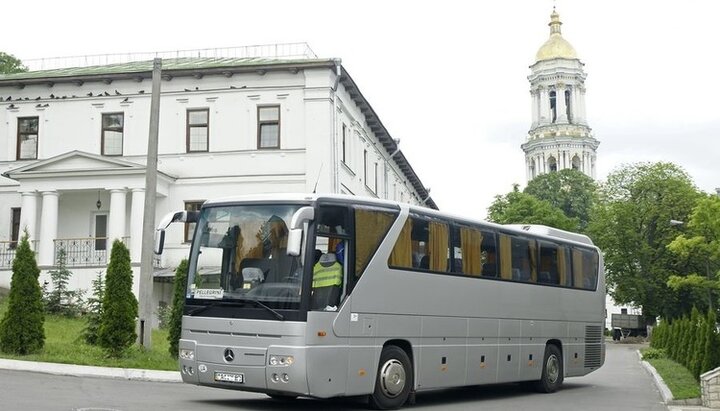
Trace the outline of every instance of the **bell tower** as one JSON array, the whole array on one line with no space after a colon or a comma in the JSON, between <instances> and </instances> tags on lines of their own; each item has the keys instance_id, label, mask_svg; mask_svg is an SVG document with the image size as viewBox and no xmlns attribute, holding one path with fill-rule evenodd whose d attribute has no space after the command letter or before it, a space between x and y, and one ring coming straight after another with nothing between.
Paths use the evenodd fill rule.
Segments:
<instances>
[{"instance_id":1,"label":"bell tower","mask_svg":"<svg viewBox=\"0 0 720 411\"><path fill-rule=\"evenodd\" d=\"M566 169L576 169L594 179L596 175L596 152L599 142L593 136L587 122L585 110L585 84L586 75L583 69L584 65L579 59L575 50L569 42L562 37L560 16L553 8L549 25L550 29L549 39L539 48L534 64L530 66L531 73L528 77L530 85L532 121L526 142L520 146L525 153L527 182L539 175Z\"/></svg>"}]
</instances>

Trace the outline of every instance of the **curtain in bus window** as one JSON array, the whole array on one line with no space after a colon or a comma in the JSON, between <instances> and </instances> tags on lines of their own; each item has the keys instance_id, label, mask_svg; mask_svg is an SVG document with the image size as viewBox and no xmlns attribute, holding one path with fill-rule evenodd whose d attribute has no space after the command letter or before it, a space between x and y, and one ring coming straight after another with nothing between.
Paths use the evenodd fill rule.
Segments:
<instances>
[{"instance_id":1,"label":"curtain in bus window","mask_svg":"<svg viewBox=\"0 0 720 411\"><path fill-rule=\"evenodd\" d=\"M388 263L390 266L399 267L412 268L412 242L411 240L412 224L410 217L405 223L391 253Z\"/></svg>"},{"instance_id":2,"label":"curtain in bus window","mask_svg":"<svg viewBox=\"0 0 720 411\"><path fill-rule=\"evenodd\" d=\"M500 234L500 240L499 244L500 250L500 262L501 278L506 279L512 279L512 253L511 238L504 234Z\"/></svg>"},{"instance_id":3,"label":"curtain in bus window","mask_svg":"<svg viewBox=\"0 0 720 411\"><path fill-rule=\"evenodd\" d=\"M440 223L431 221L429 224L429 238L430 270L435 271L443 272L447 271L448 265L448 258L449 254L448 249L448 237L449 231L447 225Z\"/></svg>"},{"instance_id":4,"label":"curtain in bus window","mask_svg":"<svg viewBox=\"0 0 720 411\"><path fill-rule=\"evenodd\" d=\"M559 280L561 285L571 285L566 283L569 279L567 273L567 268L565 253L566 255L566 248L560 245L557 249L557 260L558 264Z\"/></svg>"},{"instance_id":5,"label":"curtain in bus window","mask_svg":"<svg viewBox=\"0 0 720 411\"><path fill-rule=\"evenodd\" d=\"M462 257L462 265L463 272L467 275L480 276L482 269L480 247L482 243L482 233L474 229L464 227L461 227L460 230Z\"/></svg>"},{"instance_id":6,"label":"curtain in bus window","mask_svg":"<svg viewBox=\"0 0 720 411\"><path fill-rule=\"evenodd\" d=\"M583 288L583 262L582 251L578 249L572 249L573 263L573 284L575 288Z\"/></svg>"},{"instance_id":7,"label":"curtain in bus window","mask_svg":"<svg viewBox=\"0 0 720 411\"><path fill-rule=\"evenodd\" d=\"M538 257L537 248L537 242L534 240L528 240L528 253L530 268L530 282L537 282L537 255Z\"/></svg>"},{"instance_id":8,"label":"curtain in bus window","mask_svg":"<svg viewBox=\"0 0 720 411\"><path fill-rule=\"evenodd\" d=\"M355 212L355 245L356 249L355 262L355 273L356 277L360 277L368 264L369 260L377 249L381 241L389 229L395 218L394 213L357 209Z\"/></svg>"},{"instance_id":9,"label":"curtain in bus window","mask_svg":"<svg viewBox=\"0 0 720 411\"><path fill-rule=\"evenodd\" d=\"M242 221L239 225L232 226L236 231L237 240L235 248L234 264L235 272L240 272L240 266L243 259L248 258L262 258L263 256L262 249L263 251L260 228L256 225L252 225Z\"/></svg>"}]
</instances>

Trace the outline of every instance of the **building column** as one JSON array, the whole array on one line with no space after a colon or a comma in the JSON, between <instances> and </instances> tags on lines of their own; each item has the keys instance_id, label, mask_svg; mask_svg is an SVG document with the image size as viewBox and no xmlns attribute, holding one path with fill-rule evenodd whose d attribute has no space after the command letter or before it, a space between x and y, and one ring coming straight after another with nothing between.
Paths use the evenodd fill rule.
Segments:
<instances>
[{"instance_id":1,"label":"building column","mask_svg":"<svg viewBox=\"0 0 720 411\"><path fill-rule=\"evenodd\" d=\"M114 240L118 239L122 240L125 235L126 219L126 189L110 189L110 202L108 222L108 243L111 248Z\"/></svg>"},{"instance_id":2,"label":"building column","mask_svg":"<svg viewBox=\"0 0 720 411\"><path fill-rule=\"evenodd\" d=\"M579 105L579 109L583 124L587 124L586 114L585 99L585 89L584 87L580 87L579 93L579 100L578 98Z\"/></svg>"},{"instance_id":3,"label":"building column","mask_svg":"<svg viewBox=\"0 0 720 411\"><path fill-rule=\"evenodd\" d=\"M59 195L57 191L46 191L42 193L42 210L41 214L39 242L38 265L43 266L50 266L54 265L54 241L57 237L58 217L58 201Z\"/></svg>"},{"instance_id":4,"label":"building column","mask_svg":"<svg viewBox=\"0 0 720 411\"><path fill-rule=\"evenodd\" d=\"M21 194L22 200L21 207L19 239L22 239L25 229L29 236L30 243L32 248L33 240L37 240L36 228L37 220L37 200L38 196L36 192L22 192Z\"/></svg>"},{"instance_id":5,"label":"building column","mask_svg":"<svg viewBox=\"0 0 720 411\"><path fill-rule=\"evenodd\" d=\"M538 124L541 125L550 124L550 113L549 96L548 89L544 87L538 89L539 95L539 111Z\"/></svg>"},{"instance_id":6,"label":"building column","mask_svg":"<svg viewBox=\"0 0 720 411\"><path fill-rule=\"evenodd\" d=\"M144 208L145 190L142 188L133 188L131 195L131 205L130 228L130 249L131 261L139 263L141 261L142 247L142 236L143 226Z\"/></svg>"},{"instance_id":7,"label":"building column","mask_svg":"<svg viewBox=\"0 0 720 411\"><path fill-rule=\"evenodd\" d=\"M567 108L565 101L565 94L566 86L562 83L558 83L556 87L556 102L557 118L556 123L568 123L567 112L566 114Z\"/></svg>"}]
</instances>

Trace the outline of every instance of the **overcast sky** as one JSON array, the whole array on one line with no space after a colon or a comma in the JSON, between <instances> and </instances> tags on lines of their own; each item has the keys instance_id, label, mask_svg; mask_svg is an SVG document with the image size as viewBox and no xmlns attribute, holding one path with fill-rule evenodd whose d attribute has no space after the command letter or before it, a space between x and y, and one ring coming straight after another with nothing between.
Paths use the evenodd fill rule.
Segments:
<instances>
[{"instance_id":1,"label":"overcast sky","mask_svg":"<svg viewBox=\"0 0 720 411\"><path fill-rule=\"evenodd\" d=\"M0 49L24 60L44 57L211 48L287 42L307 42L320 58L339 57L393 137L401 139L400 147L441 209L482 219L494 196L510 191L513 183L525 184L524 157L520 145L525 141L531 118L528 74L537 50L549 36L548 21L554 3L550 0L458 1L411 2L407 1L247 1L161 2L128 0L105 5L92 1L42 2L27 0L3 4L3 32ZM588 122L600 144L598 151L598 177L601 181L620 164L642 161L669 161L684 167L701 190L712 193L720 184L720 23L720 2L715 0L632 0L556 0L564 37L575 47L588 75L586 101Z\"/></svg>"}]
</instances>

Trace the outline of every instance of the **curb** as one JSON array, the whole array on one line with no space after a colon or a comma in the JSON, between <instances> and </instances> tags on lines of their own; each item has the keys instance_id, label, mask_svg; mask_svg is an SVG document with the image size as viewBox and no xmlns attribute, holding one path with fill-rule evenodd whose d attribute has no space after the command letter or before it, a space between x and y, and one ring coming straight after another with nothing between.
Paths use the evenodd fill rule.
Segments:
<instances>
[{"instance_id":1,"label":"curb","mask_svg":"<svg viewBox=\"0 0 720 411\"><path fill-rule=\"evenodd\" d=\"M643 367L651 374L656 385L662 397L663 401L668 407L669 410L674 411L691 411L698 410L696 411L711 410L711 409L702 406L702 400L699 398L680 400L674 400L673 395L662 378L653 366L648 362L643 360L641 352L637 350L638 357Z\"/></svg>"},{"instance_id":2,"label":"curb","mask_svg":"<svg viewBox=\"0 0 720 411\"><path fill-rule=\"evenodd\" d=\"M98 367L92 366L38 362L4 359L0 359L0 369L35 372L48 374L73 376L82 377L95 377L130 380L175 383L183 382L182 381L179 371L162 371L126 368Z\"/></svg>"}]
</instances>

